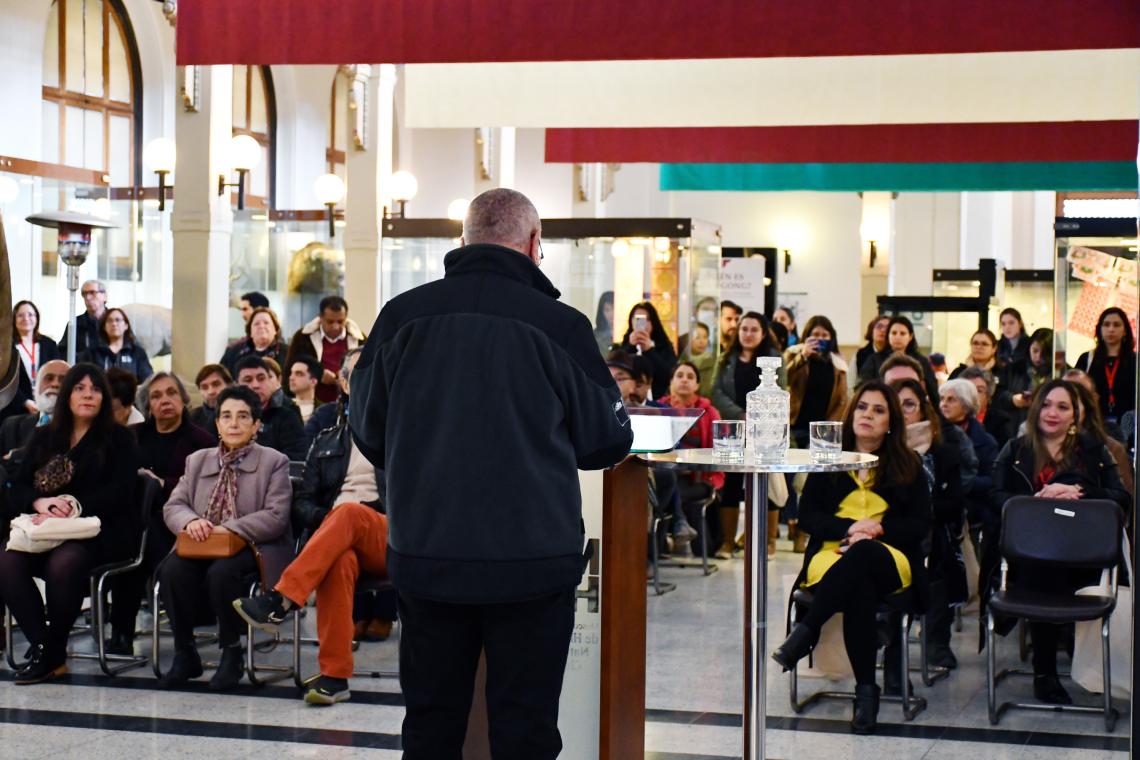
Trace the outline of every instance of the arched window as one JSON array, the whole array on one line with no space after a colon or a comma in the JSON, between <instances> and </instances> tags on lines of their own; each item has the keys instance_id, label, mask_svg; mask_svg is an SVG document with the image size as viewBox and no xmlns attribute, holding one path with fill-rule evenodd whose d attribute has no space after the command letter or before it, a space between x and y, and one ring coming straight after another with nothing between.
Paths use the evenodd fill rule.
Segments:
<instances>
[{"instance_id":1,"label":"arched window","mask_svg":"<svg viewBox=\"0 0 1140 760\"><path fill-rule=\"evenodd\" d=\"M42 103L43 161L99 171L109 175L112 186L135 186L140 176L139 164L141 133L141 76L137 50L129 21L118 0L53 0L49 15L44 48Z\"/></svg>"},{"instance_id":2,"label":"arched window","mask_svg":"<svg viewBox=\"0 0 1140 760\"><path fill-rule=\"evenodd\" d=\"M234 65L233 70L233 124L232 133L252 136L262 147L262 159L258 167L250 173L247 201L247 205L273 208L275 196L275 139L276 117L275 98L271 72L267 66Z\"/></svg>"},{"instance_id":3,"label":"arched window","mask_svg":"<svg viewBox=\"0 0 1140 760\"><path fill-rule=\"evenodd\" d=\"M338 176L346 181L346 147L348 78L339 72L334 77L330 92L329 128L326 152L327 171Z\"/></svg>"}]
</instances>

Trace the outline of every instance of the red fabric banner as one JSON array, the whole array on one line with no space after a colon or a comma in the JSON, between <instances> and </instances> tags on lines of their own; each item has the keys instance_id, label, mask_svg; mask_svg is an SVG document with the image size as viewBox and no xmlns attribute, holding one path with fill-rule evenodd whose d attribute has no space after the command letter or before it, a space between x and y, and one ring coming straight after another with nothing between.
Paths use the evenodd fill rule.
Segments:
<instances>
[{"instance_id":1,"label":"red fabric banner","mask_svg":"<svg viewBox=\"0 0 1140 760\"><path fill-rule=\"evenodd\" d=\"M236 0L184 0L178 5L177 64L313 64L665 59L915 54L1140 47L1140 3L1124 0L774 0L572 0Z\"/></svg>"},{"instance_id":2,"label":"red fabric banner","mask_svg":"<svg viewBox=\"0 0 1140 760\"><path fill-rule=\"evenodd\" d=\"M1098 161L1130 161L1135 158L1138 133L1137 121L955 124L906 124L764 127L661 128L587 128L546 130L545 160L549 163L600 162L657 163L940 163Z\"/></svg>"}]
</instances>

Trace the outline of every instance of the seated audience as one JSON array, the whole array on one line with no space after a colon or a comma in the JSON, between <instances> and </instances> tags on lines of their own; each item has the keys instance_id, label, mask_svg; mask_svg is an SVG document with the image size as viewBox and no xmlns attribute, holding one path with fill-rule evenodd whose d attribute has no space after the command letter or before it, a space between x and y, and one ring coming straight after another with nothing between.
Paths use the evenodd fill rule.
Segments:
<instances>
[{"instance_id":1,"label":"seated audience","mask_svg":"<svg viewBox=\"0 0 1140 760\"><path fill-rule=\"evenodd\" d=\"M230 387L219 394L217 426L221 442L219 447L192 453L186 461L185 472L163 510L164 521L172 534L186 533L193 541L205 541L212 533L234 533L250 546L227 558L212 560L185 559L171 552L157 569L161 597L174 632L175 660L161 684L168 688L200 676L204 670L193 637L195 625L207 620L217 620L221 660L209 686L214 691L230 690L239 683L245 669L241 637L244 626L232 603L247 592L250 579L259 575L259 563L252 547L262 556L265 588L272 588L293 556L290 516L291 494L287 456L254 442L261 419L261 402L254 391L246 387ZM262 361L253 356L243 361Z\"/></svg>"},{"instance_id":2,"label":"seated audience","mask_svg":"<svg viewBox=\"0 0 1140 760\"><path fill-rule=\"evenodd\" d=\"M104 311L99 321L99 342L85 351L81 360L93 363L105 370L117 368L133 374L140 383L153 373L146 351L134 336L126 312L119 308L111 308Z\"/></svg>"},{"instance_id":3,"label":"seated audience","mask_svg":"<svg viewBox=\"0 0 1140 760\"><path fill-rule=\"evenodd\" d=\"M652 397L658 399L667 395L672 372L677 360L676 352L655 308L649 301L643 301L634 305L629 314L627 330L622 338L619 348L628 354L644 356L648 359L652 368Z\"/></svg>"},{"instance_id":4,"label":"seated audience","mask_svg":"<svg viewBox=\"0 0 1140 760\"><path fill-rule=\"evenodd\" d=\"M106 375L111 391L111 405L113 417L118 424L125 426L135 425L144 421L144 416L134 405L139 384L136 376L129 372L115 367L106 371Z\"/></svg>"},{"instance_id":5,"label":"seated audience","mask_svg":"<svg viewBox=\"0 0 1140 760\"><path fill-rule=\"evenodd\" d=\"M959 451L962 482L962 492L965 494L970 492L978 472L978 462L973 443L961 428L940 416L941 436L949 445L957 446ZM897 352L888 358L880 367L880 379L889 384L893 384L901 380L912 379L923 383L923 377L921 365L911 357Z\"/></svg>"},{"instance_id":6,"label":"seated audience","mask_svg":"<svg viewBox=\"0 0 1140 760\"><path fill-rule=\"evenodd\" d=\"M1053 380L1044 384L1036 393L1028 414L1026 433L1004 447L995 466L991 505L996 513L1012 496L1025 495L1054 499L1108 499L1117 502L1128 516L1131 512L1131 499L1122 485L1115 461L1103 443L1081 429L1078 392L1074 384L1061 380ZM1048 704L1070 704L1072 700L1060 682L1057 671L1058 625L1043 623L1029 623L1032 640L1033 688L1035 699ZM1051 592L1094 585L1099 581L1099 571L1067 570L1040 566L1020 567L1015 564L1010 567L1010 582L1022 588ZM984 576L980 588L989 589L998 582L995 573Z\"/></svg>"},{"instance_id":7,"label":"seated audience","mask_svg":"<svg viewBox=\"0 0 1140 760\"><path fill-rule=\"evenodd\" d=\"M1124 413L1135 410L1136 378L1135 343L1131 324L1126 313L1118 307L1111 307L1101 312L1096 329L1096 343L1093 351L1081 354L1075 368L1083 370L1091 377L1096 388L1103 417L1109 427L1119 425Z\"/></svg>"},{"instance_id":8,"label":"seated audience","mask_svg":"<svg viewBox=\"0 0 1140 760\"><path fill-rule=\"evenodd\" d=\"M113 605L110 616L112 636L106 651L112 654L132 654L136 620L147 583L158 563L171 551L175 539L162 520L162 507L170 498L177 483L184 473L187 458L192 452L216 446L214 438L190 421L188 411L189 395L180 379L171 373L160 371L148 378L139 392L139 403L146 410L144 422L131 426L138 444L138 463L142 472L158 481L161 487L160 495L149 521L142 565L129 573L116 576L111 583Z\"/></svg>"},{"instance_id":9,"label":"seated audience","mask_svg":"<svg viewBox=\"0 0 1140 760\"><path fill-rule=\"evenodd\" d=\"M995 394L1000 392L996 378L990 371L976 366L965 368L957 377L972 382L977 392L978 410L974 416L995 439L999 448L1016 435L1017 427L1014 417L1006 409L994 404ZM1008 394L1004 396L1007 403L1012 396ZM1020 396L1024 391L1019 390L1014 395Z\"/></svg>"},{"instance_id":10,"label":"seated audience","mask_svg":"<svg viewBox=\"0 0 1140 760\"><path fill-rule=\"evenodd\" d=\"M1130 494L1134 494L1134 476L1132 459L1124 445L1107 430L1101 414L1094 384L1089 376L1081 370L1073 369L1065 372L1063 379L1073 383L1080 397L1079 424L1081 431L1104 443L1107 447L1117 465L1121 480L1125 488Z\"/></svg>"},{"instance_id":11,"label":"seated audience","mask_svg":"<svg viewBox=\"0 0 1140 760\"><path fill-rule=\"evenodd\" d=\"M316 408L322 404L314 395L324 368L320 363L311 357L303 357L294 362L289 369L289 387L293 400L299 408L303 420L306 424L312 416Z\"/></svg>"},{"instance_id":12,"label":"seated audience","mask_svg":"<svg viewBox=\"0 0 1140 760\"><path fill-rule=\"evenodd\" d=\"M380 640L388 638L397 607L394 593L385 595L383 617L362 619L353 628L355 584L362 573L374 576L386 576L387 519L383 512L382 473L364 458L353 442L343 413L336 427L323 431L310 449L303 480L296 498L296 510L311 535L300 554L284 571L272 592L264 596L239 599L234 608L251 624L272 632L290 610L303 607L312 593L316 591L320 678L309 687L304 700L311 704L329 705L350 699L348 681L353 671L352 641L367 636ZM346 387L359 353L359 349L348 354L341 378Z\"/></svg>"},{"instance_id":13,"label":"seated audience","mask_svg":"<svg viewBox=\"0 0 1140 760\"><path fill-rule=\"evenodd\" d=\"M712 424L721 418L709 399L699 394L701 375L695 364L682 360L675 369L670 384L670 393L661 399L661 403L673 408L700 409L705 412L689 430L676 448L713 448ZM676 485L682 510L684 505L702 501L723 487L726 474L718 472L682 472L676 472ZM697 535L691 526L695 520L699 525L700 517L699 511L688 516L682 511L680 517L676 518L673 531L675 544L679 541L692 540ZM702 525L701 530L707 530L707 526ZM680 527L676 523L678 518L681 522Z\"/></svg>"},{"instance_id":14,"label":"seated audience","mask_svg":"<svg viewBox=\"0 0 1140 760\"><path fill-rule=\"evenodd\" d=\"M69 368L68 364L61 360L54 360L44 364L37 373L34 401L37 411L19 415L6 419L0 427L0 458L6 461L6 465L12 472L19 464L20 458L17 452L27 444L36 428L46 425L51 421L63 379Z\"/></svg>"},{"instance_id":15,"label":"seated audience","mask_svg":"<svg viewBox=\"0 0 1140 760\"><path fill-rule=\"evenodd\" d=\"M103 372L92 364L78 364L64 376L52 422L35 430L23 461L7 488L7 505L10 515L33 514L36 522L80 516L100 518L100 533L92 539L66 541L55 548L38 554L6 549L0 553L0 594L32 647L31 658L16 672L16 684L34 684L66 673L67 647L71 629L90 590L89 575L94 566L131 557L137 550L141 528L134 500L138 465L133 436L111 418L110 390ZM34 579L43 579L46 589L46 604Z\"/></svg>"},{"instance_id":16,"label":"seated audience","mask_svg":"<svg viewBox=\"0 0 1140 760\"><path fill-rule=\"evenodd\" d=\"M1001 515L995 515L988 509L988 495L992 486L992 469L999 450L997 442L975 417L980 406L976 387L970 380L956 379L943 384L940 397L940 409L944 418L951 424L965 433L972 446L978 465L976 475L970 488L964 491L969 521L974 529L995 531Z\"/></svg>"},{"instance_id":17,"label":"seated audience","mask_svg":"<svg viewBox=\"0 0 1140 760\"><path fill-rule=\"evenodd\" d=\"M335 402L338 394L338 374L347 351L360 347L365 342L365 335L359 326L348 317L348 304L341 296L329 295L319 302L318 316L306 324L293 335L284 366L290 366L303 355L317 359L323 367L322 377L316 393L317 398L323 403Z\"/></svg>"},{"instance_id":18,"label":"seated audience","mask_svg":"<svg viewBox=\"0 0 1140 760\"><path fill-rule=\"evenodd\" d=\"M926 586L923 545L931 526L931 493L918 456L907 445L907 430L896 393L883 383L875 380L862 383L855 391L843 423L843 449L878 455L878 465L871 471L809 474L801 499L800 522L811 537L796 585L813 591L813 600L808 613L795 624L788 638L771 655L787 671L812 650L827 619L842 611L844 642L856 682L851 731L861 735L875 732L880 690L874 678L878 645L876 615L878 606L890 595L912 586L921 594Z\"/></svg>"},{"instance_id":19,"label":"seated audience","mask_svg":"<svg viewBox=\"0 0 1140 760\"><path fill-rule=\"evenodd\" d=\"M292 461L304 461L308 448L300 412L295 404L282 394L274 395L282 389L275 382L268 368L267 361L258 357L248 356L237 364L237 383L254 391L262 405L259 414L259 424L255 432L258 444L282 452Z\"/></svg>"},{"instance_id":20,"label":"seated audience","mask_svg":"<svg viewBox=\"0 0 1140 760\"><path fill-rule=\"evenodd\" d=\"M195 382L202 400L202 404L190 411L190 421L210 434L216 444L218 440L217 436L216 417L216 399L223 389L233 384L232 374L221 364L207 364L200 369L196 375Z\"/></svg>"},{"instance_id":21,"label":"seated audience","mask_svg":"<svg viewBox=\"0 0 1140 760\"><path fill-rule=\"evenodd\" d=\"M978 368L989 371L997 376L1004 370L1005 364L997 355L997 349L998 345L996 336L989 329L979 329L971 336L970 345L970 355L968 361L958 365L950 375L950 379L956 379L968 368Z\"/></svg>"},{"instance_id":22,"label":"seated audience","mask_svg":"<svg viewBox=\"0 0 1140 760\"><path fill-rule=\"evenodd\" d=\"M19 361L17 392L11 402L0 410L0 421L11 417L37 411L34 402L34 395L38 373L45 363L64 358L58 346L51 338L40 333L40 313L35 304L27 299L16 303L13 309L13 327L12 338Z\"/></svg>"},{"instance_id":23,"label":"seated audience","mask_svg":"<svg viewBox=\"0 0 1140 760\"><path fill-rule=\"evenodd\" d=\"M275 313L266 306L253 309L251 316L246 322L246 336L232 344L226 349L220 363L233 375L238 361L248 356L255 356L263 358L272 358L280 364L284 362L287 347L282 340L280 324Z\"/></svg>"},{"instance_id":24,"label":"seated audience","mask_svg":"<svg viewBox=\"0 0 1140 760\"><path fill-rule=\"evenodd\" d=\"M901 410L907 426L907 443L921 458L924 472L931 495L932 511L931 545L927 563L930 579L930 591L925 622L928 640L927 657L929 663L935 667L957 668L957 661L950 647L952 611L967 601L968 587L961 547L965 512L961 482L959 449L942 441L940 419L921 382L914 378L891 383L899 397ZM892 627L894 638L884 657L884 691L889 694L900 694L901 685L897 629Z\"/></svg>"}]
</instances>

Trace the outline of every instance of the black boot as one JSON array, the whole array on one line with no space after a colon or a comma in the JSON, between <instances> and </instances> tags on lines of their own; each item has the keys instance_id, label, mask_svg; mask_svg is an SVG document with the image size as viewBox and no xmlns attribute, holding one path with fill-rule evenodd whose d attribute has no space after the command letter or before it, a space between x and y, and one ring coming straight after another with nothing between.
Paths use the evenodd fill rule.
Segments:
<instances>
[{"instance_id":1,"label":"black boot","mask_svg":"<svg viewBox=\"0 0 1140 760\"><path fill-rule=\"evenodd\" d=\"M1034 696L1037 700L1047 704L1072 705L1072 699L1062 685L1056 674L1050 675L1035 675L1033 683Z\"/></svg>"},{"instance_id":2,"label":"black boot","mask_svg":"<svg viewBox=\"0 0 1140 760\"><path fill-rule=\"evenodd\" d=\"M170 670L159 681L160 688L168 689L184 685L190 680L201 676L203 672L201 660L196 648L192 646L176 648L174 660Z\"/></svg>"},{"instance_id":3,"label":"black boot","mask_svg":"<svg viewBox=\"0 0 1140 760\"><path fill-rule=\"evenodd\" d=\"M798 661L809 654L814 647L818 639L818 634L803 623L797 623L793 628L787 639L770 656L786 671L793 669Z\"/></svg>"},{"instance_id":4,"label":"black boot","mask_svg":"<svg viewBox=\"0 0 1140 760\"><path fill-rule=\"evenodd\" d=\"M877 684L857 684L855 690L853 717L851 723L852 732L858 735L867 735L872 734L876 731L880 696L880 690Z\"/></svg>"},{"instance_id":5,"label":"black boot","mask_svg":"<svg viewBox=\"0 0 1140 760\"><path fill-rule=\"evenodd\" d=\"M57 647L51 650L42 645L38 645L33 648L29 661L18 671L14 682L18 685L27 685L40 683L65 674L67 670L66 661L66 648L61 650Z\"/></svg>"},{"instance_id":6,"label":"black boot","mask_svg":"<svg viewBox=\"0 0 1140 760\"><path fill-rule=\"evenodd\" d=\"M231 690L237 686L241 679L244 672L244 650L240 643L223 647L220 661L218 667L209 683L209 688L213 691L224 691Z\"/></svg>"},{"instance_id":7,"label":"black boot","mask_svg":"<svg viewBox=\"0 0 1140 760\"><path fill-rule=\"evenodd\" d=\"M901 650L893 643L884 650L883 661L883 681L882 694L896 696L902 695ZM908 693L913 694L914 689L908 678Z\"/></svg>"},{"instance_id":8,"label":"black boot","mask_svg":"<svg viewBox=\"0 0 1140 760\"><path fill-rule=\"evenodd\" d=\"M106 645L105 650L107 654L116 655L125 655L129 656L134 654L134 637L133 633L120 633L113 632L110 640Z\"/></svg>"}]
</instances>

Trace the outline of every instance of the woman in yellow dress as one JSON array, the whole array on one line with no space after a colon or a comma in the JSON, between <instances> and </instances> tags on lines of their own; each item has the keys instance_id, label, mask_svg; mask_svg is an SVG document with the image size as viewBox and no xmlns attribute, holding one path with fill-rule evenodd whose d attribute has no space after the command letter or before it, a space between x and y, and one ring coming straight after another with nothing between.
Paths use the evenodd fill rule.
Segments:
<instances>
[{"instance_id":1,"label":"woman in yellow dress","mask_svg":"<svg viewBox=\"0 0 1140 760\"><path fill-rule=\"evenodd\" d=\"M797 586L812 589L814 597L809 613L794 626L788 638L771 656L787 671L811 651L826 620L842 611L844 642L856 681L852 730L860 735L875 731L880 689L874 680L877 642L876 610L884 599L913 585L917 591L925 589L922 542L931 528L931 498L918 456L908 447L906 426L896 392L875 379L858 386L843 418L843 449L877 455L879 463L872 471L814 474L808 477L800 503L800 525L811 537Z\"/></svg>"}]
</instances>

